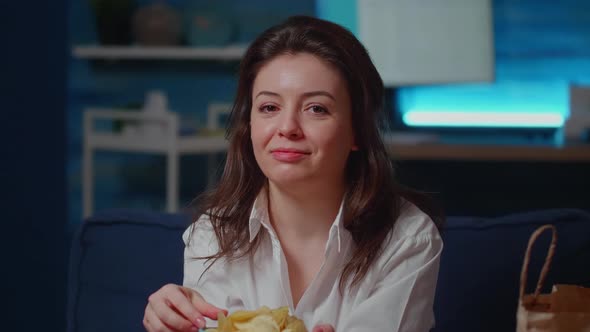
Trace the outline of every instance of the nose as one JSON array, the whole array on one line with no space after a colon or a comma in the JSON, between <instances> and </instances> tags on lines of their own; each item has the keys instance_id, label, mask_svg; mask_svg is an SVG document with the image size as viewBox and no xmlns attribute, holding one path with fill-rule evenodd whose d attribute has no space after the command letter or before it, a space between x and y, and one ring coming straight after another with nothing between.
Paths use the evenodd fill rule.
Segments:
<instances>
[{"instance_id":1,"label":"nose","mask_svg":"<svg viewBox=\"0 0 590 332\"><path fill-rule=\"evenodd\" d=\"M303 135L303 133L297 111L293 110L284 109L281 113L279 118L278 131L279 136L287 138L293 140L301 138Z\"/></svg>"}]
</instances>

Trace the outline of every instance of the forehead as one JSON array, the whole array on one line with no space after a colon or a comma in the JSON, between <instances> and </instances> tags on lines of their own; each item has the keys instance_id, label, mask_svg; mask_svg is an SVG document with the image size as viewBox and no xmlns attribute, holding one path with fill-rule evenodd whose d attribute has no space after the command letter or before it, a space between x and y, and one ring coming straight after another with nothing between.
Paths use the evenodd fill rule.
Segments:
<instances>
[{"instance_id":1,"label":"forehead","mask_svg":"<svg viewBox=\"0 0 590 332\"><path fill-rule=\"evenodd\" d=\"M254 81L253 92L261 90L279 90L283 89L292 90L326 90L330 92L335 93L342 89L346 90L346 83L340 72L332 65L321 59L308 53L299 53L295 54L286 54L278 56L274 58L262 66L258 72Z\"/></svg>"}]
</instances>

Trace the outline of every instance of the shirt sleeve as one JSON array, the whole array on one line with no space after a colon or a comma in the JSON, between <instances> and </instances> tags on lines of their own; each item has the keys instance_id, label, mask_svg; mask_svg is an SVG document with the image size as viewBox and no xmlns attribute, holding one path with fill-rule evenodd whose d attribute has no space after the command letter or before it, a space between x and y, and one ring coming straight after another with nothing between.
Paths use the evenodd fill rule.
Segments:
<instances>
[{"instance_id":1,"label":"shirt sleeve","mask_svg":"<svg viewBox=\"0 0 590 332\"><path fill-rule=\"evenodd\" d=\"M228 298L227 294L232 294L229 274L224 270L225 266L223 258L214 263L209 269L208 267L212 261L207 260L199 257L209 256L217 253L219 248L214 232L208 218L202 216L198 221L190 226L183 234L183 240L185 244L184 257L184 268L183 285L199 292L204 299L209 303L223 309L228 309ZM207 319L207 326L215 326L217 324Z\"/></svg>"},{"instance_id":2,"label":"shirt sleeve","mask_svg":"<svg viewBox=\"0 0 590 332\"><path fill-rule=\"evenodd\" d=\"M354 308L350 317L344 321L343 326L337 328L338 332L375 331L420 332L429 331L434 325L433 304L443 243L436 229L433 225L430 234L421 234L414 236L408 236L393 240L383 254L377 267L382 269L376 275L374 286L370 291L369 296Z\"/></svg>"}]
</instances>

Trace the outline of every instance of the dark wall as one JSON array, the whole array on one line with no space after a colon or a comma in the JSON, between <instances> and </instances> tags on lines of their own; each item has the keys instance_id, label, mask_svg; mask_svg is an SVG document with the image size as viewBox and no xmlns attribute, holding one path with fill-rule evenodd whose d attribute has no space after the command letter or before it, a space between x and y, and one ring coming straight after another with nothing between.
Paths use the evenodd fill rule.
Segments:
<instances>
[{"instance_id":1,"label":"dark wall","mask_svg":"<svg viewBox=\"0 0 590 332\"><path fill-rule=\"evenodd\" d=\"M8 311L3 315L1 331L65 331L65 308L66 234L65 230L66 212L65 146L66 46L67 0L49 1L4 1L2 11L2 57L1 61L2 101L1 131L2 157L1 161L2 223L3 227L2 238L3 253L7 254L2 263L3 302Z\"/></svg>"}]
</instances>

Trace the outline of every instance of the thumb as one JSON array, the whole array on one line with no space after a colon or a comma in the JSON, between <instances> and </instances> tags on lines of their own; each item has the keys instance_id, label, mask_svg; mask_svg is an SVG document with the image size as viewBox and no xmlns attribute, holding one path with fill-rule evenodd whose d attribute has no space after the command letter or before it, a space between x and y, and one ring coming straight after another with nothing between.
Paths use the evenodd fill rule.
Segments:
<instances>
[{"instance_id":1,"label":"thumb","mask_svg":"<svg viewBox=\"0 0 590 332\"><path fill-rule=\"evenodd\" d=\"M222 312L227 316L228 312L227 310L219 308L205 301L203 297L197 292L192 289L189 297L191 302L200 313L204 316L217 321L218 313Z\"/></svg>"},{"instance_id":2,"label":"thumb","mask_svg":"<svg viewBox=\"0 0 590 332\"><path fill-rule=\"evenodd\" d=\"M320 324L322 325L317 325L313 328L312 332L334 332L334 329L331 325L327 324Z\"/></svg>"}]
</instances>

